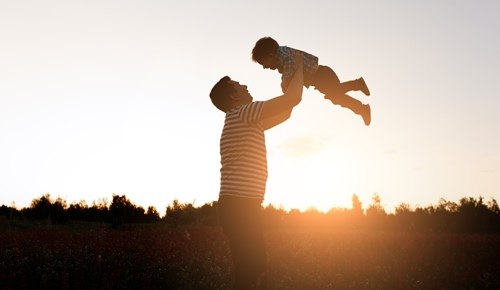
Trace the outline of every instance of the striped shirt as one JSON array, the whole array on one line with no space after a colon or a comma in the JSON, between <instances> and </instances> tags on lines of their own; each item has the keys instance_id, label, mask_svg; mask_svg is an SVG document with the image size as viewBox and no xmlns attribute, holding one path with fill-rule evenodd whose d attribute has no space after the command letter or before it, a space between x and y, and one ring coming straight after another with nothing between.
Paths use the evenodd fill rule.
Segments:
<instances>
[{"instance_id":1,"label":"striped shirt","mask_svg":"<svg viewBox=\"0 0 500 290\"><path fill-rule=\"evenodd\" d=\"M303 55L303 72L305 80L311 77L317 71L318 67L318 57L296 49L285 46L279 46L278 51L278 70L282 75L282 81L281 86L284 93L296 70L296 65L294 55L295 52L298 51Z\"/></svg>"},{"instance_id":2,"label":"striped shirt","mask_svg":"<svg viewBox=\"0 0 500 290\"><path fill-rule=\"evenodd\" d=\"M226 113L225 122L220 141L221 167L221 186L219 196L233 196L263 200L266 185L267 175L267 166L266 149L264 131L260 118L264 102L260 101L242 105Z\"/></svg>"}]
</instances>

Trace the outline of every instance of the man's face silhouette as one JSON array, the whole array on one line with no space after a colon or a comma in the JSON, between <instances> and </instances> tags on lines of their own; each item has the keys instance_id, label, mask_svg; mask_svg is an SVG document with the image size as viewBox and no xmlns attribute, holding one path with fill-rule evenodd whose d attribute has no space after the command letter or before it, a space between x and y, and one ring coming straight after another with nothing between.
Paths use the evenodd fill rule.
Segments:
<instances>
[{"instance_id":1,"label":"man's face silhouette","mask_svg":"<svg viewBox=\"0 0 500 290\"><path fill-rule=\"evenodd\" d=\"M253 97L249 93L246 85L243 85L236 81L232 80L230 80L230 82L235 90L236 91L231 98L239 104L244 104L249 103L253 101Z\"/></svg>"}]
</instances>

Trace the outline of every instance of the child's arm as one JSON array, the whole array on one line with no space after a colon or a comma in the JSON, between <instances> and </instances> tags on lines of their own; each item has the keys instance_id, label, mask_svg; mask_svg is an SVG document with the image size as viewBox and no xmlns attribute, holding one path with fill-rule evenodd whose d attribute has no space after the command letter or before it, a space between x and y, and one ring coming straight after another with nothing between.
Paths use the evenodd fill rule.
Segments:
<instances>
[{"instance_id":1,"label":"child's arm","mask_svg":"<svg viewBox=\"0 0 500 290\"><path fill-rule=\"evenodd\" d=\"M303 88L303 81L302 58L296 53L293 58L298 58L296 62L299 69L294 73L284 95L272 99L265 102L263 109L262 116L263 127L267 129L271 128L285 121L290 117L293 107L298 104L301 100Z\"/></svg>"},{"instance_id":2,"label":"child's arm","mask_svg":"<svg viewBox=\"0 0 500 290\"><path fill-rule=\"evenodd\" d=\"M285 92L297 68L297 64L295 60L295 56L292 54L293 55L289 55L284 59L283 64L282 80L281 85L282 91ZM300 54L300 52L296 51L295 50L295 54Z\"/></svg>"}]
</instances>

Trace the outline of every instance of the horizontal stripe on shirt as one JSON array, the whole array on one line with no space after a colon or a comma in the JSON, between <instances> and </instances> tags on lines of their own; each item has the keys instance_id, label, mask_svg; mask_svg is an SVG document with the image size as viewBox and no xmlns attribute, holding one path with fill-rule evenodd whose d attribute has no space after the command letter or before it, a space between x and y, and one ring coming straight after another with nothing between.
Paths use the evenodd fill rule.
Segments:
<instances>
[{"instance_id":1,"label":"horizontal stripe on shirt","mask_svg":"<svg viewBox=\"0 0 500 290\"><path fill-rule=\"evenodd\" d=\"M240 106L226 113L225 123L221 136L220 144L221 164L221 181L220 196L232 196L259 199L262 200L264 196L267 177L267 163L264 130L260 119L264 102L257 101Z\"/></svg>"}]
</instances>

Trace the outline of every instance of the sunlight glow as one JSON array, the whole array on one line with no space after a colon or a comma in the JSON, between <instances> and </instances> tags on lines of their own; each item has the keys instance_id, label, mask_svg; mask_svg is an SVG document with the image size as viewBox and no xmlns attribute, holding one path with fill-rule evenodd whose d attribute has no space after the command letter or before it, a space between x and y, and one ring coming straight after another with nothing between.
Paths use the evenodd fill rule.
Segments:
<instances>
[{"instance_id":1,"label":"sunlight glow","mask_svg":"<svg viewBox=\"0 0 500 290\"><path fill-rule=\"evenodd\" d=\"M110 199L113 193L124 195L144 208L153 204L162 215L165 206L175 199L200 205L217 200L220 183L219 140L225 116L212 106L208 96L211 86L226 74L246 85L257 101L281 95L280 74L263 69L250 58L252 46L258 38L269 34L285 45L302 49L318 56L321 64L331 66L342 81L364 76L372 94L368 97L353 91L353 96L372 106L372 124L368 127L349 110L331 104L312 88L307 89L289 121L266 133L269 175L265 202L290 208L327 210L333 207L350 207L352 194L357 194L366 207L376 191L389 211L400 202L423 206L437 202L441 197L451 200L477 194L500 199L500 107L499 56L500 46L498 13L499 1L486 1L478 5L470 1L436 2L432 8L421 0L395 5L394 1L350 2L316 1L304 4L315 8L315 13L303 13L304 6L291 5L288 13L275 14L280 4L274 3L264 11L252 1L241 2L235 12L233 2L227 0L197 3L199 9L193 9L191 1L123 1L98 1L54 1L50 6L38 1L0 1L0 37L3 41L0 62L0 205L16 203L18 207L28 206L31 200L47 193L71 202L85 200L89 204L100 198ZM301 15L301 21L292 20L294 15Z\"/></svg>"}]
</instances>

